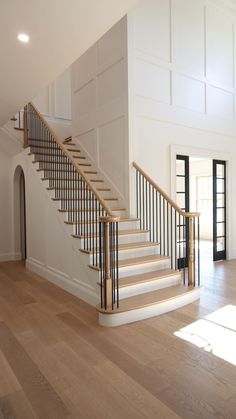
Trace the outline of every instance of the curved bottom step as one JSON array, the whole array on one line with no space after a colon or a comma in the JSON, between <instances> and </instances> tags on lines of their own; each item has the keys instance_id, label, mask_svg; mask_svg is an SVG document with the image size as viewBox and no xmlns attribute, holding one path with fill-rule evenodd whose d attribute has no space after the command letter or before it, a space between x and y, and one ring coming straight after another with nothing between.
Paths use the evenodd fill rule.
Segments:
<instances>
[{"instance_id":1,"label":"curved bottom step","mask_svg":"<svg viewBox=\"0 0 236 419\"><path fill-rule=\"evenodd\" d=\"M105 311L99 305L97 308L99 312L99 325L107 327L113 327L122 325L153 317L175 310L191 303L200 298L200 288L188 287L181 285L171 287L145 294L121 300L119 309Z\"/></svg>"}]
</instances>

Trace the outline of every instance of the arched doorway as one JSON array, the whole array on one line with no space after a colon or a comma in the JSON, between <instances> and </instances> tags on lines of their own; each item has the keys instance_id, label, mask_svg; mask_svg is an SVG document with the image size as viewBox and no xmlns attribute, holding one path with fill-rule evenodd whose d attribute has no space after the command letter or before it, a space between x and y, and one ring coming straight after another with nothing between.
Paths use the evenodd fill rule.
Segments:
<instances>
[{"instance_id":1,"label":"arched doorway","mask_svg":"<svg viewBox=\"0 0 236 419\"><path fill-rule=\"evenodd\" d=\"M25 179L24 172L21 166L17 166L14 175L14 222L15 244L15 254L18 255L21 260L26 260L27 256L27 250L26 227L26 211L25 188Z\"/></svg>"}]
</instances>

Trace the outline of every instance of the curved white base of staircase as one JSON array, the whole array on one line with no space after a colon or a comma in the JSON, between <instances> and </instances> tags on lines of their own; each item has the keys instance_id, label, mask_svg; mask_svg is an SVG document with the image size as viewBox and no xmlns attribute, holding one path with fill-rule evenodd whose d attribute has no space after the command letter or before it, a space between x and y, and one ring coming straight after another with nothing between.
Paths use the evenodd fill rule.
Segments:
<instances>
[{"instance_id":1,"label":"curved white base of staircase","mask_svg":"<svg viewBox=\"0 0 236 419\"><path fill-rule=\"evenodd\" d=\"M190 292L162 302L137 309L124 312L116 312L107 314L99 313L99 325L106 327L113 327L131 323L160 315L177 309L189 304L195 301L200 298L200 288L196 288Z\"/></svg>"}]
</instances>

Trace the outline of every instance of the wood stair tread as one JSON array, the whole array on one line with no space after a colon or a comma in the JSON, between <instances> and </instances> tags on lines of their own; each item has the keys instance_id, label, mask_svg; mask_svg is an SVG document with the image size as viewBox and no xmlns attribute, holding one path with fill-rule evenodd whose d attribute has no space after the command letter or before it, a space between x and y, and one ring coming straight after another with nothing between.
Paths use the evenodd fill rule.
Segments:
<instances>
[{"instance_id":1,"label":"wood stair tread","mask_svg":"<svg viewBox=\"0 0 236 419\"><path fill-rule=\"evenodd\" d=\"M72 152L79 153L82 151L80 149L76 149L72 148L72 149L67 148L67 151ZM68 144L68 146L71 146L71 144Z\"/></svg>"},{"instance_id":2,"label":"wood stair tread","mask_svg":"<svg viewBox=\"0 0 236 419\"><path fill-rule=\"evenodd\" d=\"M93 212L91 211L95 212L98 210L96 209L90 209L87 208L83 209L60 209L57 211L62 212ZM110 210L115 212L118 211L124 211L127 209L123 208L109 208Z\"/></svg>"},{"instance_id":3,"label":"wood stair tread","mask_svg":"<svg viewBox=\"0 0 236 419\"><path fill-rule=\"evenodd\" d=\"M84 191L87 189L83 188L83 189L75 187L76 188L68 187L70 188L62 187L58 187L52 186L54 187L48 187L47 190L65 191Z\"/></svg>"},{"instance_id":4,"label":"wood stair tread","mask_svg":"<svg viewBox=\"0 0 236 419\"><path fill-rule=\"evenodd\" d=\"M157 247L160 245L156 243L146 242L138 242L136 243L131 243L119 244L118 249L120 251L126 251L130 250L147 248L152 247ZM89 250L79 249L83 252L84 251L89 254L92 254L94 249ZM71 237L78 238L78 236L71 235L73 236ZM99 247L98 245L97 252L99 252ZM91 237L90 235L89 237Z\"/></svg>"},{"instance_id":5,"label":"wood stair tread","mask_svg":"<svg viewBox=\"0 0 236 419\"><path fill-rule=\"evenodd\" d=\"M52 198L53 201L68 201L72 202L76 201L77 202L78 200L83 202L89 202L92 200L88 198L87 199L85 198L63 198L59 197L61 198ZM115 201L118 199L112 198L110 199L105 199L105 201ZM71 189L74 190L76 189ZM80 190L79 188L78 190Z\"/></svg>"},{"instance_id":6,"label":"wood stair tread","mask_svg":"<svg viewBox=\"0 0 236 419\"><path fill-rule=\"evenodd\" d=\"M129 243L119 244L118 248L120 249L118 250L129 250L133 249L155 247L159 247L159 243L151 242L147 241L145 242L139 242Z\"/></svg>"},{"instance_id":7,"label":"wood stair tread","mask_svg":"<svg viewBox=\"0 0 236 419\"><path fill-rule=\"evenodd\" d=\"M135 258L127 259L119 261L119 267L126 267L136 265L145 264L155 262L164 262L169 260L171 258L167 256L158 255L160 254L156 254L154 255L144 256Z\"/></svg>"},{"instance_id":8,"label":"wood stair tread","mask_svg":"<svg viewBox=\"0 0 236 419\"><path fill-rule=\"evenodd\" d=\"M102 313L111 314L119 313L139 309L153 305L159 304L174 299L192 292L197 289L192 286L176 285L178 286L173 286L165 288L135 296L120 300L120 307L113 310L105 310L98 306L97 305L97 310Z\"/></svg>"},{"instance_id":9,"label":"wood stair tread","mask_svg":"<svg viewBox=\"0 0 236 419\"><path fill-rule=\"evenodd\" d=\"M137 234L148 233L149 231L147 230L143 230L136 229L132 230L119 230L118 232L118 236L132 235ZM96 232L93 234L88 235L88 237L95 237L95 236L99 237L99 232ZM86 236L80 235L71 235L75 238L82 239Z\"/></svg>"},{"instance_id":10,"label":"wood stair tread","mask_svg":"<svg viewBox=\"0 0 236 419\"><path fill-rule=\"evenodd\" d=\"M133 218L123 217L124 218L119 218L119 219L118 223L127 222L136 222L141 220L137 218ZM65 221L65 224L73 225L88 224L88 222L71 221ZM93 220L91 220L92 221L90 222L95 224L99 221Z\"/></svg>"},{"instance_id":11,"label":"wood stair tread","mask_svg":"<svg viewBox=\"0 0 236 419\"><path fill-rule=\"evenodd\" d=\"M54 149L56 148L42 145L31 145L33 144L26 146L28 147L36 148L45 149L56 150Z\"/></svg>"},{"instance_id":12,"label":"wood stair tread","mask_svg":"<svg viewBox=\"0 0 236 419\"><path fill-rule=\"evenodd\" d=\"M119 287L122 288L129 286L136 285L136 284L148 282L156 280L161 279L172 277L176 277L181 276L181 272L177 271L173 269L162 269L154 271L153 271L128 277L124 277L120 279L119 283Z\"/></svg>"},{"instance_id":13,"label":"wood stair tread","mask_svg":"<svg viewBox=\"0 0 236 419\"><path fill-rule=\"evenodd\" d=\"M125 268L125 267L141 265L150 263L154 263L159 262L159 263L164 262L166 262L170 260L170 257L166 256L163 256L155 254L156 255L145 256L128 259L125 259L118 262L119 269L120 268ZM90 268L97 271L100 271L100 268L96 266L91 264L92 265L89 265Z\"/></svg>"},{"instance_id":14,"label":"wood stair tread","mask_svg":"<svg viewBox=\"0 0 236 419\"><path fill-rule=\"evenodd\" d=\"M47 176L47 177L40 178L43 180L54 180L59 182L63 181L68 182L79 182L78 180L72 179L67 179L66 177L60 178L51 177Z\"/></svg>"},{"instance_id":15,"label":"wood stair tread","mask_svg":"<svg viewBox=\"0 0 236 419\"><path fill-rule=\"evenodd\" d=\"M58 161L54 160L33 160L32 162L33 164L37 163L52 164L64 165L68 165L68 162L61 162L59 163Z\"/></svg>"},{"instance_id":16,"label":"wood stair tread","mask_svg":"<svg viewBox=\"0 0 236 419\"><path fill-rule=\"evenodd\" d=\"M95 174L95 175L99 173L96 171L88 170L84 170L84 174Z\"/></svg>"}]
</instances>

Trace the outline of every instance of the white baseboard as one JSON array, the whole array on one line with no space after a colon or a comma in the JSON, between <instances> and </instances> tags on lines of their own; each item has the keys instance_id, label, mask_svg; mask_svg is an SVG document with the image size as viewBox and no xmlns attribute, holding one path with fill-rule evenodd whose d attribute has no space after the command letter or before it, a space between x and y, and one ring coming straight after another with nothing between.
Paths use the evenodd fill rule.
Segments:
<instances>
[{"instance_id":1,"label":"white baseboard","mask_svg":"<svg viewBox=\"0 0 236 419\"><path fill-rule=\"evenodd\" d=\"M17 261L22 259L22 257L21 253L4 253L0 254L0 262L15 261Z\"/></svg>"},{"instance_id":2,"label":"white baseboard","mask_svg":"<svg viewBox=\"0 0 236 419\"><path fill-rule=\"evenodd\" d=\"M30 270L34 272L56 285L75 296L81 299L91 305L95 307L98 303L98 296L91 287L79 280L70 278L67 274L64 273L42 263L32 258L26 259L26 267Z\"/></svg>"},{"instance_id":3,"label":"white baseboard","mask_svg":"<svg viewBox=\"0 0 236 419\"><path fill-rule=\"evenodd\" d=\"M231 249L230 253L228 255L228 260L231 260L236 259L236 248L232 248L234 249Z\"/></svg>"}]
</instances>

